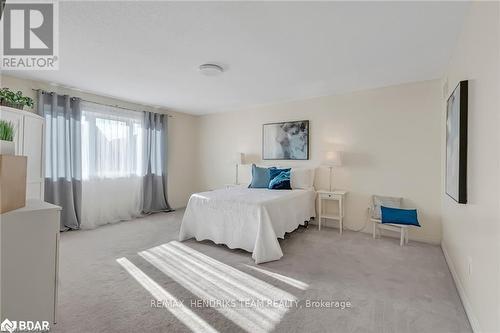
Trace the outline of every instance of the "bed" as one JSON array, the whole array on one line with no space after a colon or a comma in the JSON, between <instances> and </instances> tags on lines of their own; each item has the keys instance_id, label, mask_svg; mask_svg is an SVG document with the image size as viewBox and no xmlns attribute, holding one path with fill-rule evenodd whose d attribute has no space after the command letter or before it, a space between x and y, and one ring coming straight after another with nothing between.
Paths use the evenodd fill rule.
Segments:
<instances>
[{"instance_id":1,"label":"bed","mask_svg":"<svg viewBox=\"0 0 500 333\"><path fill-rule=\"evenodd\" d=\"M179 236L181 242L194 237L197 241L210 240L218 244L226 244L230 249L239 248L252 253L252 257L257 264L280 259L283 254L277 238L284 238L285 233L293 231L315 216L315 191L311 189L275 190L240 187L233 187L192 194L190 198L184 215Z\"/></svg>"}]
</instances>

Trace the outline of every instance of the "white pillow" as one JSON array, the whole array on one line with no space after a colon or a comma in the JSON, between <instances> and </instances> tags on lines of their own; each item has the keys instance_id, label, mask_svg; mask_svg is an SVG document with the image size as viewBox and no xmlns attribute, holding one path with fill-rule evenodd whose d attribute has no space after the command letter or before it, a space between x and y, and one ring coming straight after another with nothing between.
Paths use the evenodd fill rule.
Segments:
<instances>
[{"instance_id":1,"label":"white pillow","mask_svg":"<svg viewBox=\"0 0 500 333\"><path fill-rule=\"evenodd\" d=\"M314 174L315 168L291 168L291 189L312 189L314 186Z\"/></svg>"},{"instance_id":2,"label":"white pillow","mask_svg":"<svg viewBox=\"0 0 500 333\"><path fill-rule=\"evenodd\" d=\"M249 165L239 165L238 168L238 183L247 185L251 183L252 179L252 169L251 164Z\"/></svg>"}]
</instances>

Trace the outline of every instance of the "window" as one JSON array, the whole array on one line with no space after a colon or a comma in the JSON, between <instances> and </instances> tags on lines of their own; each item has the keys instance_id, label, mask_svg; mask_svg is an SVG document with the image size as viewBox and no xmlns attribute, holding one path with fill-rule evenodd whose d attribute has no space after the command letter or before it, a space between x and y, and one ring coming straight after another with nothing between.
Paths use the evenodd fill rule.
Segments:
<instances>
[{"instance_id":1,"label":"window","mask_svg":"<svg viewBox=\"0 0 500 333\"><path fill-rule=\"evenodd\" d=\"M112 178L125 178L142 176L143 154L142 113L130 111L108 106L84 102L82 106L82 124L81 128L82 134L82 180Z\"/></svg>"}]
</instances>

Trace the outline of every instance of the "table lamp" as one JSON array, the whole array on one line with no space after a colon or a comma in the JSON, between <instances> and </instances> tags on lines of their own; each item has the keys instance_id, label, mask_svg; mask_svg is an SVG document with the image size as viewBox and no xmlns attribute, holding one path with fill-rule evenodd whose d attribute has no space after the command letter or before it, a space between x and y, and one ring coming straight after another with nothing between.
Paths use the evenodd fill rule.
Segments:
<instances>
[{"instance_id":1,"label":"table lamp","mask_svg":"<svg viewBox=\"0 0 500 333\"><path fill-rule=\"evenodd\" d=\"M342 157L340 152L334 151L328 151L330 152L326 152L323 164L324 165L329 168L329 191L332 191L332 170L334 167L338 167L342 165Z\"/></svg>"},{"instance_id":2,"label":"table lamp","mask_svg":"<svg viewBox=\"0 0 500 333\"><path fill-rule=\"evenodd\" d=\"M233 162L235 165L235 172L236 170L235 177L235 185L238 185L238 166L243 163L244 158L244 154L240 152L238 152L234 154L233 158Z\"/></svg>"}]
</instances>

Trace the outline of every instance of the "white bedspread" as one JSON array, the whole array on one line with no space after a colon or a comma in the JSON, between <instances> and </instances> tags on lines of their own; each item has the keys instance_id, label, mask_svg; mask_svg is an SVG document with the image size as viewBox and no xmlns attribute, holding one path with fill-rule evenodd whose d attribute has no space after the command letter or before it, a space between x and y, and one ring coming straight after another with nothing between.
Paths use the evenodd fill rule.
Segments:
<instances>
[{"instance_id":1,"label":"white bedspread","mask_svg":"<svg viewBox=\"0 0 500 333\"><path fill-rule=\"evenodd\" d=\"M283 238L286 232L291 232L315 215L315 192L311 190L282 190L252 189L241 187L237 187L193 194L190 198L183 218L179 237L181 241L194 237L198 240L211 240L218 244L225 244L230 248L240 248L252 253L252 257L256 263L261 263L280 259L283 255L277 238Z\"/></svg>"}]
</instances>

